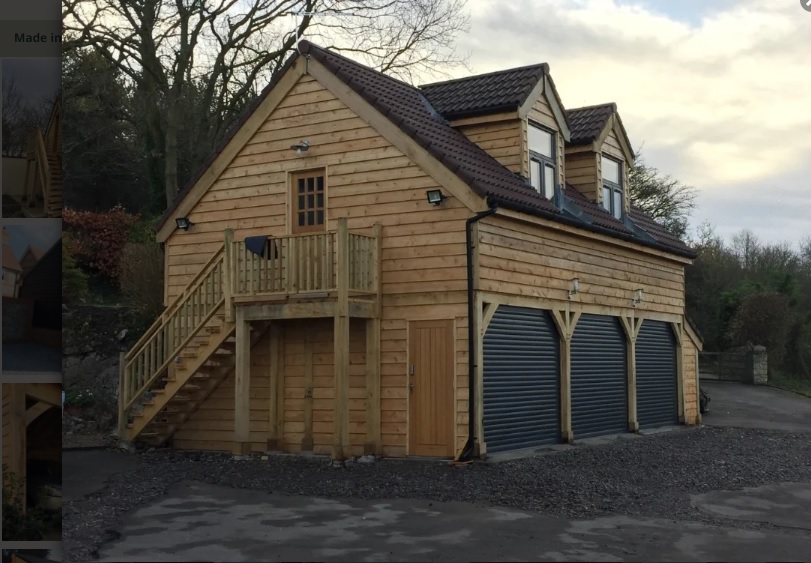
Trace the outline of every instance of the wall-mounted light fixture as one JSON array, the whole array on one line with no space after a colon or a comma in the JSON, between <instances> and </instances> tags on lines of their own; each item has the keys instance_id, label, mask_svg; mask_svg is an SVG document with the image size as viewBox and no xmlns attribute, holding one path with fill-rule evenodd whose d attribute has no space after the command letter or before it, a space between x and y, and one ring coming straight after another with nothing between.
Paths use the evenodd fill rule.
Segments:
<instances>
[{"instance_id":1,"label":"wall-mounted light fixture","mask_svg":"<svg viewBox=\"0 0 811 563\"><path fill-rule=\"evenodd\" d=\"M569 290L568 291L568 298L570 301L573 297L573 296L579 293L579 278L575 278L571 280L571 286Z\"/></svg>"},{"instance_id":2,"label":"wall-mounted light fixture","mask_svg":"<svg viewBox=\"0 0 811 563\"><path fill-rule=\"evenodd\" d=\"M194 224L186 217L177 217L176 222L177 228L186 231Z\"/></svg>"},{"instance_id":3,"label":"wall-mounted light fixture","mask_svg":"<svg viewBox=\"0 0 811 563\"><path fill-rule=\"evenodd\" d=\"M295 151L297 155L301 155L304 152L308 151L310 146L309 141L305 140L301 140L298 144L293 145L292 144L290 148Z\"/></svg>"},{"instance_id":4,"label":"wall-mounted light fixture","mask_svg":"<svg viewBox=\"0 0 811 563\"><path fill-rule=\"evenodd\" d=\"M643 301L643 290L641 289L637 289L635 293L635 295L632 301L632 305L635 307L640 303Z\"/></svg>"},{"instance_id":5,"label":"wall-mounted light fixture","mask_svg":"<svg viewBox=\"0 0 811 563\"><path fill-rule=\"evenodd\" d=\"M428 203L436 206L440 205L442 201L448 198L438 189L433 190L429 190L426 192L427 198Z\"/></svg>"}]
</instances>

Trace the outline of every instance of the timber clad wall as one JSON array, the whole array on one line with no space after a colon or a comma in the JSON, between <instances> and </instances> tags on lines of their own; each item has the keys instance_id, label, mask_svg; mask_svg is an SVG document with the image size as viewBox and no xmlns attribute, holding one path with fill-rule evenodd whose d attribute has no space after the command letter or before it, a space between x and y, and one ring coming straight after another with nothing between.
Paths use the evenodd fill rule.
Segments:
<instances>
[{"instance_id":1,"label":"timber clad wall","mask_svg":"<svg viewBox=\"0 0 811 563\"><path fill-rule=\"evenodd\" d=\"M690 424L698 424L698 376L696 368L697 364L697 350L691 339L685 330L683 337L683 369L685 401L685 423Z\"/></svg>"},{"instance_id":2,"label":"timber clad wall","mask_svg":"<svg viewBox=\"0 0 811 563\"><path fill-rule=\"evenodd\" d=\"M577 189L591 201L597 201L600 190L600 178L598 174L597 156L594 152L588 151L586 152L567 152L565 157L566 165L566 181Z\"/></svg>"},{"instance_id":3,"label":"timber clad wall","mask_svg":"<svg viewBox=\"0 0 811 563\"><path fill-rule=\"evenodd\" d=\"M586 238L551 228L546 229L509 221L499 217L490 217L479 223L480 241L480 287L483 291L566 302L572 278L579 277L581 289L574 302L630 311L630 302L636 289L642 287L645 292L644 310L682 316L684 305L684 280L682 264L590 238Z\"/></svg>"},{"instance_id":4,"label":"timber clad wall","mask_svg":"<svg viewBox=\"0 0 811 563\"><path fill-rule=\"evenodd\" d=\"M194 226L189 232L176 231L166 240L167 270L167 300L171 302L222 243L225 228L235 228L235 241L251 235L288 235L288 172L327 167L327 230L336 230L338 218L347 217L349 230L370 233L374 223L382 224L383 234L381 263L383 300L381 326L381 423L384 456L404 456L407 448L407 319L457 319L456 387L458 400L456 445L460 447L466 437L467 362L464 225L470 211L452 197L437 208L426 205L426 191L440 185L312 78L304 75L188 215ZM217 390L175 437L176 448L231 449L233 437L234 378L230 378ZM269 363L265 339L252 349L251 404L251 443L266 450ZM327 390L319 397L322 373L332 361L331 327L329 323L330 344L316 343L327 348L314 369L313 438L315 452L332 443L333 423L315 418L330 416L316 405L328 403ZM303 433L299 402L301 392L286 386L284 435L286 448L293 449ZM350 403L350 432L353 448L362 446L360 413L365 407ZM363 345L353 343L350 385L360 384ZM305 139L311 143L307 154L299 157L289 147ZM286 350L286 368L298 374L297 354ZM359 391L350 390L350 401L359 400ZM206 426L216 426L222 430L207 430Z\"/></svg>"},{"instance_id":5,"label":"timber clad wall","mask_svg":"<svg viewBox=\"0 0 811 563\"><path fill-rule=\"evenodd\" d=\"M515 173L522 173L523 160L522 155L522 123L518 118L509 119L459 126L454 122L454 127L461 131L469 139L477 144L500 163ZM468 120L460 120L460 123L464 123Z\"/></svg>"}]
</instances>

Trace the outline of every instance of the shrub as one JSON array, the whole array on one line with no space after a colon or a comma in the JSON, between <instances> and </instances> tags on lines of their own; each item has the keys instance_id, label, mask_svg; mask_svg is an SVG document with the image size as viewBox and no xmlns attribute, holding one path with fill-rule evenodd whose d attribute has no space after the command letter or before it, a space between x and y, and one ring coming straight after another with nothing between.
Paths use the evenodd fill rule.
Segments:
<instances>
[{"instance_id":1,"label":"shrub","mask_svg":"<svg viewBox=\"0 0 811 563\"><path fill-rule=\"evenodd\" d=\"M61 512L51 513L44 509L41 503L22 512L25 501L24 482L8 469L5 463L2 467L3 486L2 493L2 527L3 539L7 541L40 541L48 531L61 528Z\"/></svg>"},{"instance_id":2,"label":"shrub","mask_svg":"<svg viewBox=\"0 0 811 563\"><path fill-rule=\"evenodd\" d=\"M125 211L123 207L117 206L107 212L101 213L63 209L63 229L70 233L73 241L70 248L80 265L88 271L113 280L118 279L122 252L130 237L131 230L138 222L139 216Z\"/></svg>"},{"instance_id":3,"label":"shrub","mask_svg":"<svg viewBox=\"0 0 811 563\"><path fill-rule=\"evenodd\" d=\"M62 243L62 293L63 301L67 303L81 303L85 301L88 296L88 282L87 275L78 267L73 252L75 245L67 233L63 236Z\"/></svg>"},{"instance_id":4,"label":"shrub","mask_svg":"<svg viewBox=\"0 0 811 563\"><path fill-rule=\"evenodd\" d=\"M124 248L121 254L121 262L119 268L119 283L125 298L132 307L136 318L136 324L149 326L163 310L163 280L164 260L163 251L157 243L129 243Z\"/></svg>"}]
</instances>

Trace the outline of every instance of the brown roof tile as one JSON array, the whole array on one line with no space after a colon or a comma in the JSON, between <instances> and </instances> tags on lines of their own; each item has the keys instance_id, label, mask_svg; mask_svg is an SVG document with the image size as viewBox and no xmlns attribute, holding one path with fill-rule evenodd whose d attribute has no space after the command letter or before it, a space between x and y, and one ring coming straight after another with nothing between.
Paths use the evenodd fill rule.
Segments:
<instances>
[{"instance_id":1,"label":"brown roof tile","mask_svg":"<svg viewBox=\"0 0 811 563\"><path fill-rule=\"evenodd\" d=\"M571 128L571 137L569 142L574 145L587 144L592 142L599 137L611 115L617 111L616 104L612 103L598 105L566 110L566 114Z\"/></svg>"},{"instance_id":2,"label":"brown roof tile","mask_svg":"<svg viewBox=\"0 0 811 563\"><path fill-rule=\"evenodd\" d=\"M696 255L686 244L639 208L632 207L630 214L630 218L636 225L647 233L659 243L679 252L688 253L692 256Z\"/></svg>"},{"instance_id":3,"label":"brown roof tile","mask_svg":"<svg viewBox=\"0 0 811 563\"><path fill-rule=\"evenodd\" d=\"M451 126L432 106L418 89L344 57L302 41L299 46L303 52L312 56L326 67L431 154L445 165L481 196L489 196L505 201L513 201L550 214L560 213L555 206L477 145Z\"/></svg>"},{"instance_id":4,"label":"brown roof tile","mask_svg":"<svg viewBox=\"0 0 811 563\"><path fill-rule=\"evenodd\" d=\"M434 108L447 119L454 119L517 109L524 103L535 86L549 70L548 65L544 63L534 65L419 86L422 92Z\"/></svg>"},{"instance_id":5,"label":"brown roof tile","mask_svg":"<svg viewBox=\"0 0 811 563\"><path fill-rule=\"evenodd\" d=\"M458 112L487 112L520 105L538 80L549 69L545 64L430 85L421 90L335 53L316 46L306 41L300 41L299 48L302 53L313 57L452 171L478 194L504 207L568 223L588 230L600 232L690 257L695 255L680 241L666 236L650 226L643 228L655 241L644 238L585 197L570 185L565 191L580 211L580 218L564 214L549 201L448 123L439 110L459 117ZM158 228L166 222L179 202L271 90L299 55L297 53L290 57L263 92L246 110L198 173L187 185L159 223ZM473 87L476 83L485 88L487 94L477 101ZM495 85L504 83L507 91L500 93ZM613 103L602 107L615 112ZM589 117L592 125L599 120Z\"/></svg>"}]
</instances>

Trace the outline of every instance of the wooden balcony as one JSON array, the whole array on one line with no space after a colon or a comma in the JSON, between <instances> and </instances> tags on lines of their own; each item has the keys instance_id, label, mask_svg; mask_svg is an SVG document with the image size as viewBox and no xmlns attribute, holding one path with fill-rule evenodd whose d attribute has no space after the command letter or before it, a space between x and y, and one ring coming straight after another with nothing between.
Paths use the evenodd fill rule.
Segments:
<instances>
[{"instance_id":1,"label":"wooden balcony","mask_svg":"<svg viewBox=\"0 0 811 563\"><path fill-rule=\"evenodd\" d=\"M238 307L266 305L264 309L244 310L247 320L262 320L276 318L319 317L334 316L336 304L345 299L350 309L349 316L369 317L379 299L380 285L380 228L376 226L371 235L348 232L345 220L340 220L338 230L267 238L261 244L249 249L245 241L235 241L231 232L226 232L225 249L225 270L231 274L226 282L226 312ZM282 307L293 304L297 307Z\"/></svg>"}]
</instances>

